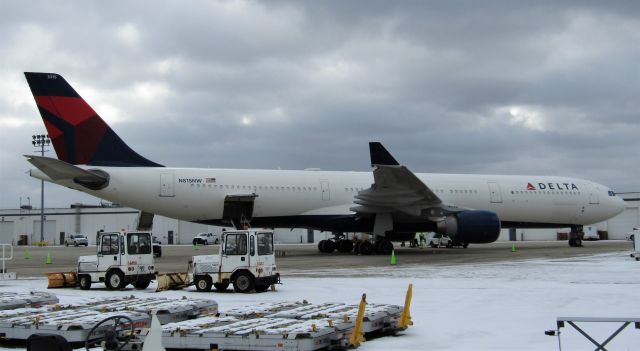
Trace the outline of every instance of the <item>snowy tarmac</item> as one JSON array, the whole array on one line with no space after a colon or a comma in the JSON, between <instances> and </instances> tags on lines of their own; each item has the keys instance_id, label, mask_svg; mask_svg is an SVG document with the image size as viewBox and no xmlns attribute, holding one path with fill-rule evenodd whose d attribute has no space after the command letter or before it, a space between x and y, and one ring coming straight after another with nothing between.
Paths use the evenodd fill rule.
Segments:
<instances>
[{"instance_id":1,"label":"snowy tarmac","mask_svg":"<svg viewBox=\"0 0 640 351\"><path fill-rule=\"evenodd\" d=\"M90 291L75 289L47 290L57 294L61 303L69 303L93 296L109 296L132 295L140 296L203 297L215 299L221 311L263 301L297 301L305 299L312 303L333 302L358 303L362 293L366 293L368 302L402 305L408 284L414 283L411 311L415 325L398 336L380 338L365 342L358 350L558 350L558 338L544 335L544 330L555 329L557 317L640 317L640 263L630 259L627 251L614 253L559 259L537 259L447 266L401 265L382 269L375 267L305 270L304 276L286 275L276 291L259 294L212 293L197 293L193 287L185 290L156 293L154 283L146 290L139 291L132 288L115 292L106 291L99 283ZM606 346L610 350L640 350L640 330L631 325ZM0 291L27 292L31 290L46 291L46 278L26 278L15 281L0 281ZM567 325L561 332L562 350L576 350L595 349L594 345ZM604 341L620 324L591 323L580 325L598 341ZM17 350L13 348L0 348L0 350Z\"/></svg>"}]
</instances>

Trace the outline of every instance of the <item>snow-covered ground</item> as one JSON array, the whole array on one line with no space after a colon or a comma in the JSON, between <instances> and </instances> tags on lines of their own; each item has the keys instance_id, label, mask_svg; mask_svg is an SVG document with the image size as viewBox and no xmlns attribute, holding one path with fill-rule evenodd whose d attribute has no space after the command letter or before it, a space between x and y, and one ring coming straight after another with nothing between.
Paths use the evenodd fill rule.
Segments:
<instances>
[{"instance_id":1,"label":"snow-covered ground","mask_svg":"<svg viewBox=\"0 0 640 351\"><path fill-rule=\"evenodd\" d=\"M396 337L385 337L366 342L359 349L364 351L379 350L558 350L558 338L544 335L544 330L555 329L557 316L610 317L640 317L640 264L622 253L568 259L546 260L542 259L481 264L430 267L421 265L387 267L383 272L377 268L319 271L307 270L303 276L292 273L283 277L283 284L274 292L247 295L231 293L197 293L192 286L189 290L161 292L162 296L180 297L184 296L216 299L221 311L259 301L298 301L305 299L313 303L338 301L357 304L362 293L366 293L369 302L403 305L408 283L414 283L411 310L414 326ZM49 290L58 295L63 304L94 296L134 295L153 296L154 284L145 291L130 290L114 292L107 291L99 284L95 284L90 292L76 289ZM607 346L609 350L640 350L640 330L631 325ZM561 330L562 350L576 350L595 349L594 345L568 325ZM45 278L0 282L0 291L46 290ZM608 323L586 323L580 325L600 342L607 338L620 325Z\"/></svg>"}]
</instances>

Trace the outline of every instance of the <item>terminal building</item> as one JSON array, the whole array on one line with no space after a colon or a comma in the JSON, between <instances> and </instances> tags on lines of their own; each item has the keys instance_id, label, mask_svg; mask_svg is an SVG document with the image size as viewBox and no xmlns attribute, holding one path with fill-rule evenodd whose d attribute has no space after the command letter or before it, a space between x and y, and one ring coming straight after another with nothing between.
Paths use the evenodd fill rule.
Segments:
<instances>
[{"instance_id":1,"label":"terminal building","mask_svg":"<svg viewBox=\"0 0 640 351\"><path fill-rule=\"evenodd\" d=\"M85 234L91 244L95 244L95 233L101 230L106 231L135 230L138 216L138 210L107 204L92 206L75 204L67 208L45 208L44 213L44 240L50 245L59 245L63 243L66 236L73 234ZM22 206L22 208L0 210L0 243L16 245L40 241L41 211L30 206ZM618 194L625 200L626 208L621 214L607 221L583 227L586 237L616 240L624 240L634 228L640 227L640 192ZM153 216L153 234L164 244L191 244L195 235L202 232L220 233L223 228L182 221L160 216ZM533 241L565 240L570 228L558 229L503 229L498 240ZM276 229L275 240L280 243L313 243L333 237L331 233L302 229Z\"/></svg>"}]
</instances>

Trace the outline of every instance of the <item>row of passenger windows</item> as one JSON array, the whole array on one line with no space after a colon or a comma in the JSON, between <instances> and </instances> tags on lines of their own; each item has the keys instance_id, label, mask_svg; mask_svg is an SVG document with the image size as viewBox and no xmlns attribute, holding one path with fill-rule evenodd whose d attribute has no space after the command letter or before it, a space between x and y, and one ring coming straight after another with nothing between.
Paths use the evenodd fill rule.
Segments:
<instances>
[{"instance_id":1,"label":"row of passenger windows","mask_svg":"<svg viewBox=\"0 0 640 351\"><path fill-rule=\"evenodd\" d=\"M318 191L318 187L304 186L258 186L236 185L201 184L192 184L189 185L193 188L201 188L224 189L253 190L291 191L302 191L307 192L314 191ZM533 194L556 195L580 195L580 191L561 191L539 190L529 190L525 191L517 190L512 190L510 194ZM450 189L447 191L451 194L478 194L478 190L472 189ZM352 192L364 190L364 188L352 187L348 187L344 190ZM447 192L445 189L436 189L433 191L437 194L443 194Z\"/></svg>"},{"instance_id":2,"label":"row of passenger windows","mask_svg":"<svg viewBox=\"0 0 640 351\"><path fill-rule=\"evenodd\" d=\"M450 189L449 192L451 194L478 194L478 190L466 189ZM364 188L361 188L354 187L350 188L344 188L347 192L351 191L351 192L364 190ZM447 192L443 189L436 189L435 188L434 193L438 193L443 194Z\"/></svg>"},{"instance_id":3,"label":"row of passenger windows","mask_svg":"<svg viewBox=\"0 0 640 351\"><path fill-rule=\"evenodd\" d=\"M449 192L451 194L478 194L478 191L474 189L450 189ZM439 193L444 193L447 191L440 189L438 189L434 192Z\"/></svg>"},{"instance_id":4,"label":"row of passenger windows","mask_svg":"<svg viewBox=\"0 0 640 351\"><path fill-rule=\"evenodd\" d=\"M317 187L305 186L257 186L235 185L228 185L206 184L193 184L193 183L189 185L193 188L201 188L224 189L251 190L263 190L286 191L318 191Z\"/></svg>"}]
</instances>

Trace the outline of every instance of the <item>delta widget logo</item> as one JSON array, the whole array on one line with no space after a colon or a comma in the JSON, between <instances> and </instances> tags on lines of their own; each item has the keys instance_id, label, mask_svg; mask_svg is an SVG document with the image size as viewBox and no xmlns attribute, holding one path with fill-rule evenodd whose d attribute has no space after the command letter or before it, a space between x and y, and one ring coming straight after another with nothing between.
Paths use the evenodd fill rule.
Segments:
<instances>
[{"instance_id":1,"label":"delta widget logo","mask_svg":"<svg viewBox=\"0 0 640 351\"><path fill-rule=\"evenodd\" d=\"M527 190L563 190L580 191L577 185L573 183L552 183L554 182L546 183L541 182L537 183L537 188L529 181L527 185Z\"/></svg>"}]
</instances>

